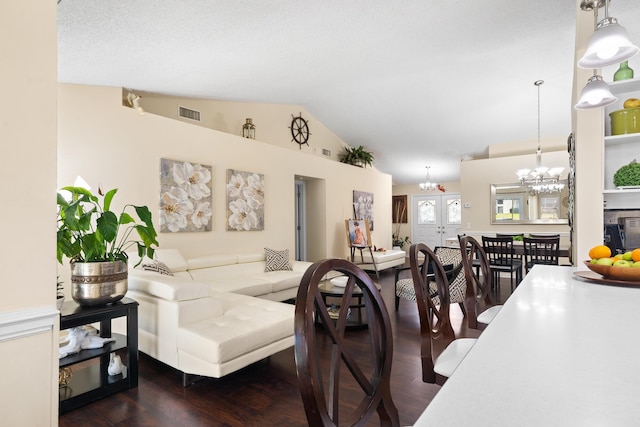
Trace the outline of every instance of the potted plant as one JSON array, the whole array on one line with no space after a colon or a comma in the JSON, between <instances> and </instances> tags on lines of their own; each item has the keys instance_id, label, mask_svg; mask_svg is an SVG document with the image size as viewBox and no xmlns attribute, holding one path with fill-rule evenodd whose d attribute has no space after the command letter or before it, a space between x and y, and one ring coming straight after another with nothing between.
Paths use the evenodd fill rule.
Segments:
<instances>
[{"instance_id":1,"label":"potted plant","mask_svg":"<svg viewBox=\"0 0 640 427\"><path fill-rule=\"evenodd\" d=\"M392 236L393 242L393 246L396 247L396 246L401 248L402 250L405 244L409 245L412 243L411 242L408 236L401 237L397 234L393 233Z\"/></svg>"},{"instance_id":2,"label":"potted plant","mask_svg":"<svg viewBox=\"0 0 640 427\"><path fill-rule=\"evenodd\" d=\"M349 164L361 167L372 166L372 162L374 158L373 154L365 149L361 144L360 146L356 147L345 147L343 152L340 156L340 162Z\"/></svg>"},{"instance_id":3,"label":"potted plant","mask_svg":"<svg viewBox=\"0 0 640 427\"><path fill-rule=\"evenodd\" d=\"M393 247L398 247L402 250L405 244L411 245L411 242L408 236L400 237L400 232L401 222L400 224L401 219L405 217L406 207L405 205L397 205L396 208L395 217L399 222L394 224L395 229L393 233L392 232L392 237Z\"/></svg>"},{"instance_id":4,"label":"potted plant","mask_svg":"<svg viewBox=\"0 0 640 427\"><path fill-rule=\"evenodd\" d=\"M104 194L100 188L98 194L102 200L85 188L69 186L61 189L71 194L67 199L59 191L57 196L58 214L57 225L57 259L62 265L63 255L70 259L72 274L72 298L81 305L104 305L121 299L127 291L127 267L128 257L126 250L136 245L140 260L136 265L140 264L145 255L152 259L154 254L154 245L158 246L156 230L153 225L151 213L146 206L125 205L119 216L110 210L112 200L118 189L113 189ZM138 220L125 211L132 209L136 212ZM135 229L137 235L131 235Z\"/></svg>"}]
</instances>

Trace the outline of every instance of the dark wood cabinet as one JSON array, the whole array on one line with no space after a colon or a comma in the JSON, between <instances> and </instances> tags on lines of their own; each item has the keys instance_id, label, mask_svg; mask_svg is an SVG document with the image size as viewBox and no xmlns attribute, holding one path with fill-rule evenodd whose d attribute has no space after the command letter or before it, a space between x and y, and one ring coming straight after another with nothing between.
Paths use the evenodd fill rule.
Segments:
<instances>
[{"instance_id":1,"label":"dark wood cabinet","mask_svg":"<svg viewBox=\"0 0 640 427\"><path fill-rule=\"evenodd\" d=\"M97 349L87 349L60 359L59 367L72 369L72 375L66 387L59 387L59 410L61 414L122 390L138 387L138 322L137 313L138 303L131 298L124 298L118 302L102 307L82 307L72 301L64 303L60 315L60 330L96 323L100 323L99 331L100 337L111 337L116 340L106 344L102 347ZM126 367L121 374L110 376L107 371L111 352L126 353L122 360ZM127 330L127 335L112 333L111 326L112 319L126 316Z\"/></svg>"}]
</instances>

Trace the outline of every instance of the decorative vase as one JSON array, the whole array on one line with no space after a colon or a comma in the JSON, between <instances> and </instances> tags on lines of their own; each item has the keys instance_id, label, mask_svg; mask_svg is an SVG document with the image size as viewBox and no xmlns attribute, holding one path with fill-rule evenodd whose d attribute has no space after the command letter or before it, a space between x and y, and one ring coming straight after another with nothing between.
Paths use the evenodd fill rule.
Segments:
<instances>
[{"instance_id":1,"label":"decorative vase","mask_svg":"<svg viewBox=\"0 0 640 427\"><path fill-rule=\"evenodd\" d=\"M628 65L628 61L621 62L619 68L614 74L613 80L616 81L631 79L634 77L634 70L629 67Z\"/></svg>"},{"instance_id":2,"label":"decorative vase","mask_svg":"<svg viewBox=\"0 0 640 427\"><path fill-rule=\"evenodd\" d=\"M71 264L71 278L72 286L71 293L73 300L82 306L103 306L117 301L123 298L128 289L128 268L126 263L122 261L114 261L112 262L96 262L86 263L76 262Z\"/></svg>"}]
</instances>

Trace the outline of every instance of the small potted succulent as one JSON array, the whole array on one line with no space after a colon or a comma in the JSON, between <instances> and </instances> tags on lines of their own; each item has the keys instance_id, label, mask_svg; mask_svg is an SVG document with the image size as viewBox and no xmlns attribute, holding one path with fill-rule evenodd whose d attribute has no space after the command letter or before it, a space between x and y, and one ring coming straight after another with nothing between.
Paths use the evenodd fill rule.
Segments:
<instances>
[{"instance_id":1,"label":"small potted succulent","mask_svg":"<svg viewBox=\"0 0 640 427\"><path fill-rule=\"evenodd\" d=\"M146 206L125 205L119 216L110 210L112 200L118 189L113 189L104 194L100 188L97 197L86 188L70 186L61 189L57 196L58 211L57 246L57 260L62 264L64 256L69 257L72 271L72 298L81 305L104 305L121 299L127 291L128 261L127 249L136 246L140 260L136 265L140 264L145 255L153 260L154 246L158 246L156 230L153 225L151 213ZM127 211L133 210L139 219L135 219Z\"/></svg>"}]
</instances>

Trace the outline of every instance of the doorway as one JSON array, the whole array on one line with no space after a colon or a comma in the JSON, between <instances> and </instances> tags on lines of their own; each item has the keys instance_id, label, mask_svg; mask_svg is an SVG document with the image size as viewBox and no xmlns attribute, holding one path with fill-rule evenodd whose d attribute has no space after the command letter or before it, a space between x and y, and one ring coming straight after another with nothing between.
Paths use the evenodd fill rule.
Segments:
<instances>
[{"instance_id":1,"label":"doorway","mask_svg":"<svg viewBox=\"0 0 640 427\"><path fill-rule=\"evenodd\" d=\"M444 194L442 195L416 195L412 196L412 239L413 243L424 243L431 248L439 246L446 246L446 240L449 238L456 238L461 230L461 201L460 194Z\"/></svg>"},{"instance_id":2,"label":"doorway","mask_svg":"<svg viewBox=\"0 0 640 427\"><path fill-rule=\"evenodd\" d=\"M305 199L305 195L306 186L304 180L296 179L295 182L295 259L299 261L306 260L306 222Z\"/></svg>"},{"instance_id":3,"label":"doorway","mask_svg":"<svg viewBox=\"0 0 640 427\"><path fill-rule=\"evenodd\" d=\"M322 179L296 175L294 181L294 201L295 219L294 223L295 256L296 260L312 262L326 258L327 249L326 226L326 181Z\"/></svg>"}]
</instances>

